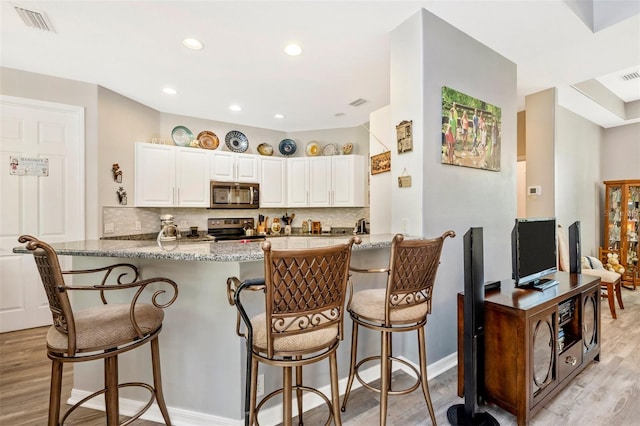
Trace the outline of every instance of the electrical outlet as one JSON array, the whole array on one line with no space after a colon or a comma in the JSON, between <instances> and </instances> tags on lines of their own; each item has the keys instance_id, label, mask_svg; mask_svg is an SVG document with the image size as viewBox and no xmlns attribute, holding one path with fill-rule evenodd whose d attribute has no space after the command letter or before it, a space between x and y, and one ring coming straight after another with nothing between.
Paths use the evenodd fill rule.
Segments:
<instances>
[{"instance_id":1,"label":"electrical outlet","mask_svg":"<svg viewBox=\"0 0 640 426\"><path fill-rule=\"evenodd\" d=\"M141 229L141 221L137 221L139 220L135 221L135 229L136 231L140 231Z\"/></svg>"},{"instance_id":2,"label":"electrical outlet","mask_svg":"<svg viewBox=\"0 0 640 426\"><path fill-rule=\"evenodd\" d=\"M259 374L257 380L256 392L256 396L262 396L264 393L264 374Z\"/></svg>"},{"instance_id":3,"label":"electrical outlet","mask_svg":"<svg viewBox=\"0 0 640 426\"><path fill-rule=\"evenodd\" d=\"M112 223L105 223L104 226L104 232L105 234L110 233L114 233L114 224Z\"/></svg>"}]
</instances>

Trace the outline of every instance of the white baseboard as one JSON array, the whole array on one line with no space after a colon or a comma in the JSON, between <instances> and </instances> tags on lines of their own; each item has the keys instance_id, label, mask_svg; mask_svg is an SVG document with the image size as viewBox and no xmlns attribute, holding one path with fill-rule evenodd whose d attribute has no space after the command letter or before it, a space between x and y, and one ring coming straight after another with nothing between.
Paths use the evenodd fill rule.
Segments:
<instances>
[{"instance_id":1,"label":"white baseboard","mask_svg":"<svg viewBox=\"0 0 640 426\"><path fill-rule=\"evenodd\" d=\"M168 410L173 424L177 426L240 426L244 424L244 419L236 420L168 406ZM457 353L454 353L428 366L428 380L432 379L457 365ZM278 404L272 407L262 410L259 418L260 424L265 426L276 425L282 422L282 405ZM141 409L146 403L130 399L120 398L120 412L124 415L131 416ZM359 372L360 377L367 383L379 379L380 368L379 364L374 364L370 367ZM324 404L324 400L315 394L307 392L302 400L306 411ZM163 423L163 418L156 403L140 418L156 422ZM72 405L89 395L90 392L73 389L67 402ZM105 410L103 398L95 398L82 405L85 407L103 411ZM393 370L396 371L400 370L414 377L414 371L400 363L395 363ZM317 390L328 396L330 395L330 384ZM348 378L344 378L339 381L339 389L345 390ZM362 386L358 380L354 380L352 391ZM418 368L416 364L403 357L399 357L404 361ZM295 398L292 406L296 406Z\"/></svg>"},{"instance_id":2,"label":"white baseboard","mask_svg":"<svg viewBox=\"0 0 640 426\"><path fill-rule=\"evenodd\" d=\"M176 426L244 426L244 419L235 420L204 413L177 408L168 406L168 409L172 424ZM127 416L131 416L139 411L146 403L135 400L120 398L119 401L120 414ZM156 402L140 418L164 424L164 420ZM87 402L82 407L105 411L104 398L97 397ZM67 403L73 405L91 393L91 392L72 389L71 395Z\"/></svg>"}]
</instances>

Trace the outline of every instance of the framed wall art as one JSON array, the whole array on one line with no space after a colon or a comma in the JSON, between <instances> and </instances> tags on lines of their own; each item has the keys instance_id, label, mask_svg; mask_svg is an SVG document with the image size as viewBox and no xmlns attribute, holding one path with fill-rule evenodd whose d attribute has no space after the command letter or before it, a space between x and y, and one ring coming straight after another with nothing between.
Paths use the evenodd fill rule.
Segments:
<instances>
[{"instance_id":1,"label":"framed wall art","mask_svg":"<svg viewBox=\"0 0 640 426\"><path fill-rule=\"evenodd\" d=\"M398 153L401 154L407 152L412 151L413 147L412 134L412 121L405 121L400 122L396 127Z\"/></svg>"},{"instance_id":2,"label":"framed wall art","mask_svg":"<svg viewBox=\"0 0 640 426\"><path fill-rule=\"evenodd\" d=\"M501 108L452 89L445 86L442 91L441 163L446 164L495 171L500 171L501 145Z\"/></svg>"},{"instance_id":3,"label":"framed wall art","mask_svg":"<svg viewBox=\"0 0 640 426\"><path fill-rule=\"evenodd\" d=\"M390 172L391 168L391 155L390 151L386 151L382 153L371 157L371 174L373 175L386 172Z\"/></svg>"}]
</instances>

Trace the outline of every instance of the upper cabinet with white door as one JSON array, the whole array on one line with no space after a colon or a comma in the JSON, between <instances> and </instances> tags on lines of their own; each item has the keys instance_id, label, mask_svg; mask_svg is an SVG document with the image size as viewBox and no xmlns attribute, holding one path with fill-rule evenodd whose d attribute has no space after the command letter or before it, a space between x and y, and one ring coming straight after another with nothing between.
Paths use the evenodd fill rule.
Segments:
<instances>
[{"instance_id":1,"label":"upper cabinet with white door","mask_svg":"<svg viewBox=\"0 0 640 426\"><path fill-rule=\"evenodd\" d=\"M366 205L365 168L365 157L356 155L346 155L342 156L293 158L287 159L288 207L357 207Z\"/></svg>"},{"instance_id":2,"label":"upper cabinet with white door","mask_svg":"<svg viewBox=\"0 0 640 426\"><path fill-rule=\"evenodd\" d=\"M280 157L269 157L265 156L260 158L260 207L264 208L268 207L272 208L287 207L287 181L286 158Z\"/></svg>"},{"instance_id":3,"label":"upper cabinet with white door","mask_svg":"<svg viewBox=\"0 0 640 426\"><path fill-rule=\"evenodd\" d=\"M187 207L209 207L209 168L207 151L190 148L144 143L135 143L135 205L141 207L170 207L174 206Z\"/></svg>"},{"instance_id":4,"label":"upper cabinet with white door","mask_svg":"<svg viewBox=\"0 0 640 426\"><path fill-rule=\"evenodd\" d=\"M220 181L245 182L259 182L259 157L255 155L229 152L223 151L210 152L210 179Z\"/></svg>"}]
</instances>

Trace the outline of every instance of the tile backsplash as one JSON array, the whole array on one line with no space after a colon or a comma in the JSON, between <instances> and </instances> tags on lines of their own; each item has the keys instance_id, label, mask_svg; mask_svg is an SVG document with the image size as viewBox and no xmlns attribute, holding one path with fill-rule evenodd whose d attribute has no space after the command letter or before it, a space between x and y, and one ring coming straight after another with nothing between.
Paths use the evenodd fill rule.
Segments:
<instances>
[{"instance_id":1,"label":"tile backsplash","mask_svg":"<svg viewBox=\"0 0 640 426\"><path fill-rule=\"evenodd\" d=\"M282 218L286 212L289 216L295 214L292 227L301 227L304 220L310 219L321 222L323 228L331 227L344 228L354 227L358 219L363 218L369 219L369 208L314 208L242 210L242 209L217 210L194 208L140 208L124 207L103 207L103 236L108 237L159 232L160 228L160 214L172 214L181 232L187 232L191 226L196 226L202 231L207 231L207 218L224 217L253 217L256 221L259 213L269 218L269 225L274 217ZM105 229L113 225L113 232L105 233ZM138 224L140 229L135 229Z\"/></svg>"}]
</instances>

